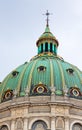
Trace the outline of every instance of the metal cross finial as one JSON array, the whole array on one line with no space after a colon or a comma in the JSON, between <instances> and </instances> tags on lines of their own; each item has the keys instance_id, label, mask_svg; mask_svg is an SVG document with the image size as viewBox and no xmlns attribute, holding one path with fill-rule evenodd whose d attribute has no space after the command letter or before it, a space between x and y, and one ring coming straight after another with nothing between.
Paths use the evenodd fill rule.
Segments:
<instances>
[{"instance_id":1,"label":"metal cross finial","mask_svg":"<svg viewBox=\"0 0 82 130\"><path fill-rule=\"evenodd\" d=\"M49 26L49 15L53 15L52 14L48 12L48 9L47 12L43 15L46 15L47 17L46 22L47 20L47 26Z\"/></svg>"}]
</instances>

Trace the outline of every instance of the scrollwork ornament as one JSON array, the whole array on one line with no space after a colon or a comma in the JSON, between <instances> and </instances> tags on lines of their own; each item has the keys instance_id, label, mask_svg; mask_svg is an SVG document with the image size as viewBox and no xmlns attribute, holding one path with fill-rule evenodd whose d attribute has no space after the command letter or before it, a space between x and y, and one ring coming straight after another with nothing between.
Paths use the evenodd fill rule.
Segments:
<instances>
[{"instance_id":1,"label":"scrollwork ornament","mask_svg":"<svg viewBox=\"0 0 82 130\"><path fill-rule=\"evenodd\" d=\"M66 89L63 89L64 95L67 96L68 92L68 88L64 88Z\"/></svg>"},{"instance_id":2,"label":"scrollwork ornament","mask_svg":"<svg viewBox=\"0 0 82 130\"><path fill-rule=\"evenodd\" d=\"M16 98L18 93L16 89L14 90L13 91L13 97Z\"/></svg>"},{"instance_id":3,"label":"scrollwork ornament","mask_svg":"<svg viewBox=\"0 0 82 130\"><path fill-rule=\"evenodd\" d=\"M28 96L29 96L29 90L28 85L26 89L25 87L25 95Z\"/></svg>"},{"instance_id":4,"label":"scrollwork ornament","mask_svg":"<svg viewBox=\"0 0 82 130\"><path fill-rule=\"evenodd\" d=\"M55 93L55 88L57 87L52 86L51 88L50 86L51 94L53 94Z\"/></svg>"}]
</instances>

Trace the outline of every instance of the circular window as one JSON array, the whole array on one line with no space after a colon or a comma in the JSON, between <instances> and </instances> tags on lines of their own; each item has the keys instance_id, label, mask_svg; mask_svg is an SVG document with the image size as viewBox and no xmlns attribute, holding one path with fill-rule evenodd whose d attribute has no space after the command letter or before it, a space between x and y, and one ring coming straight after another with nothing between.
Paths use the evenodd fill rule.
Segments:
<instances>
[{"instance_id":1,"label":"circular window","mask_svg":"<svg viewBox=\"0 0 82 130\"><path fill-rule=\"evenodd\" d=\"M43 93L44 91L44 87L42 86L38 86L37 89L38 94L39 93Z\"/></svg>"},{"instance_id":2,"label":"circular window","mask_svg":"<svg viewBox=\"0 0 82 130\"><path fill-rule=\"evenodd\" d=\"M7 90L9 91L6 91L4 95L3 100L8 100L12 98L13 94L12 90Z\"/></svg>"},{"instance_id":3,"label":"circular window","mask_svg":"<svg viewBox=\"0 0 82 130\"><path fill-rule=\"evenodd\" d=\"M74 96L79 96L79 91L77 89L73 89L72 92Z\"/></svg>"},{"instance_id":4,"label":"circular window","mask_svg":"<svg viewBox=\"0 0 82 130\"><path fill-rule=\"evenodd\" d=\"M5 95L5 98L8 99L11 97L11 92L7 92Z\"/></svg>"}]
</instances>

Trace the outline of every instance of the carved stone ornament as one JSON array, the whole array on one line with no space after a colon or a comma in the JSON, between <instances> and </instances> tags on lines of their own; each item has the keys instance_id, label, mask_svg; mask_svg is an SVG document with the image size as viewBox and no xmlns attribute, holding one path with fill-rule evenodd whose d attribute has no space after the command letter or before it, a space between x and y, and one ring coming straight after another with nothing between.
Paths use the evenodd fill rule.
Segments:
<instances>
[{"instance_id":1,"label":"carved stone ornament","mask_svg":"<svg viewBox=\"0 0 82 130\"><path fill-rule=\"evenodd\" d=\"M67 96L68 90L68 88L64 88L66 89L63 89L64 95Z\"/></svg>"},{"instance_id":2,"label":"carved stone ornament","mask_svg":"<svg viewBox=\"0 0 82 130\"><path fill-rule=\"evenodd\" d=\"M25 87L25 95L28 96L29 94L29 90L28 85L26 89Z\"/></svg>"},{"instance_id":3,"label":"carved stone ornament","mask_svg":"<svg viewBox=\"0 0 82 130\"><path fill-rule=\"evenodd\" d=\"M16 126L16 130L23 130L23 122L21 118L19 118L18 120L17 118Z\"/></svg>"},{"instance_id":4,"label":"carved stone ornament","mask_svg":"<svg viewBox=\"0 0 82 130\"><path fill-rule=\"evenodd\" d=\"M19 117L23 116L23 113L24 111L20 109L18 110L16 110L15 113L16 116Z\"/></svg>"},{"instance_id":5,"label":"carved stone ornament","mask_svg":"<svg viewBox=\"0 0 82 130\"><path fill-rule=\"evenodd\" d=\"M15 99L18 93L16 89L14 90L13 91L13 95L15 96L13 96Z\"/></svg>"},{"instance_id":6,"label":"carved stone ornament","mask_svg":"<svg viewBox=\"0 0 82 130\"><path fill-rule=\"evenodd\" d=\"M34 129L37 130L44 130L43 125L41 124L37 124L36 128Z\"/></svg>"},{"instance_id":7,"label":"carved stone ornament","mask_svg":"<svg viewBox=\"0 0 82 130\"><path fill-rule=\"evenodd\" d=\"M53 86L54 87L50 87L51 91L51 94L54 94L55 92L55 87Z\"/></svg>"},{"instance_id":8,"label":"carved stone ornament","mask_svg":"<svg viewBox=\"0 0 82 130\"><path fill-rule=\"evenodd\" d=\"M56 107L56 114L60 114L58 113L63 114L65 113L65 109L62 107Z\"/></svg>"},{"instance_id":9,"label":"carved stone ornament","mask_svg":"<svg viewBox=\"0 0 82 130\"><path fill-rule=\"evenodd\" d=\"M32 129L33 130L47 130L47 124L46 126L45 122L41 121L37 121L33 124Z\"/></svg>"}]
</instances>

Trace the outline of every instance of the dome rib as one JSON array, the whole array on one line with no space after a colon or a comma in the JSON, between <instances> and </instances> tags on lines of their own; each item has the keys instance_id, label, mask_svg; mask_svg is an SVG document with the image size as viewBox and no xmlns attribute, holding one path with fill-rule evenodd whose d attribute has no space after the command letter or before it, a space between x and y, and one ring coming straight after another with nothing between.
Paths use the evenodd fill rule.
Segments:
<instances>
[{"instance_id":1,"label":"dome rib","mask_svg":"<svg viewBox=\"0 0 82 130\"><path fill-rule=\"evenodd\" d=\"M71 86L68 84L70 84L68 76L69 75L65 72L67 71L65 70L71 66L68 65L70 64L65 64L65 62L61 62L61 67L62 65L63 72L65 79L65 86L68 86L66 87ZM68 67L68 66L69 66L69 67Z\"/></svg>"},{"instance_id":2,"label":"dome rib","mask_svg":"<svg viewBox=\"0 0 82 130\"><path fill-rule=\"evenodd\" d=\"M31 86L32 74L34 70L37 60L35 60L33 64L33 66L30 73L28 81L28 87L30 90Z\"/></svg>"},{"instance_id":3,"label":"dome rib","mask_svg":"<svg viewBox=\"0 0 82 130\"><path fill-rule=\"evenodd\" d=\"M62 85L63 89L65 89L65 79L63 71L61 64L57 59L56 61L59 67L61 73Z\"/></svg>"},{"instance_id":4,"label":"dome rib","mask_svg":"<svg viewBox=\"0 0 82 130\"><path fill-rule=\"evenodd\" d=\"M30 72L31 67L33 64L33 62L29 62L28 64L25 72L22 80L21 85L22 89L21 87L21 92L23 92L28 86L28 79Z\"/></svg>"},{"instance_id":5,"label":"dome rib","mask_svg":"<svg viewBox=\"0 0 82 130\"><path fill-rule=\"evenodd\" d=\"M23 79L22 79L26 70L28 66L28 64L25 64L25 65L22 72L20 76L20 80L18 81L17 88L18 95L20 95L21 85Z\"/></svg>"},{"instance_id":6,"label":"dome rib","mask_svg":"<svg viewBox=\"0 0 82 130\"><path fill-rule=\"evenodd\" d=\"M51 74L50 78L52 79L50 79L51 83L51 87L55 86L54 85L54 78L53 69L53 65L51 59L49 59L50 63L50 69L51 73L49 74Z\"/></svg>"}]
</instances>

